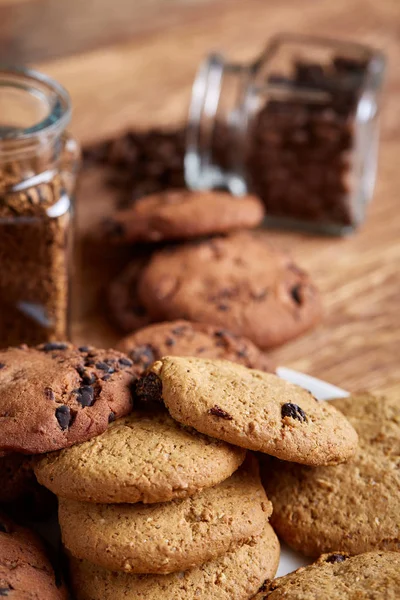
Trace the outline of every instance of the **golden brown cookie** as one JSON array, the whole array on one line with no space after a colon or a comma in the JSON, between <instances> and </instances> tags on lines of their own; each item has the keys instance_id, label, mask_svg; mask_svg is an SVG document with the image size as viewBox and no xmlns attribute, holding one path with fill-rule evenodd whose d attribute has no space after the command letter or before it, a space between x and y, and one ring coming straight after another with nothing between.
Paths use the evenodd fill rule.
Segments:
<instances>
[{"instance_id":1,"label":"golden brown cookie","mask_svg":"<svg viewBox=\"0 0 400 600\"><path fill-rule=\"evenodd\" d=\"M188 239L230 232L235 230L253 228L260 224L264 217L265 211L263 204L257 197L249 195L239 197L235 197L225 192L213 190L209 191L193 191L182 189L162 191L143 197L135 202L131 207L117 212L112 219L108 219L103 226L106 237L117 243L154 242L169 240L177 240Z\"/></svg>"},{"instance_id":2,"label":"golden brown cookie","mask_svg":"<svg viewBox=\"0 0 400 600\"><path fill-rule=\"evenodd\" d=\"M263 478L267 493L274 506L272 522L278 534L291 546L306 555L317 556L323 552L340 550L354 554L375 550L400 550L400 401L398 397L388 399L364 393L332 401L327 404L339 409L347 418L359 435L359 445L355 456L345 464L333 467L309 468L271 459L262 461Z\"/></svg>"},{"instance_id":3,"label":"golden brown cookie","mask_svg":"<svg viewBox=\"0 0 400 600\"><path fill-rule=\"evenodd\" d=\"M138 294L140 301L153 321L181 319L212 324L248 338L261 348L274 347L299 335L317 323L321 315L321 304L319 294L309 275L299 268L288 255L270 244L266 233L240 232L230 235L164 249L155 253L139 277Z\"/></svg>"},{"instance_id":4,"label":"golden brown cookie","mask_svg":"<svg viewBox=\"0 0 400 600\"><path fill-rule=\"evenodd\" d=\"M31 531L15 524L4 515L0 515L0 597L5 597L17 600L67 600L67 594L62 582L54 571L43 545L39 538Z\"/></svg>"},{"instance_id":5,"label":"golden brown cookie","mask_svg":"<svg viewBox=\"0 0 400 600\"><path fill-rule=\"evenodd\" d=\"M24 346L0 351L0 439L0 449L28 454L34 454L57 450L88 439L103 432L111 421L130 412L132 407L131 386L136 377L132 362L122 353L112 350L101 350L85 347L77 348L67 343L49 343L33 348Z\"/></svg>"},{"instance_id":6,"label":"golden brown cookie","mask_svg":"<svg viewBox=\"0 0 400 600\"><path fill-rule=\"evenodd\" d=\"M248 600L257 590L264 579L273 577L277 569L279 558L279 542L271 527L267 524L261 536L253 538L228 554L194 569L184 572L178 572L167 575L137 575L119 572L112 572L78 559L71 559L71 575L72 585L77 600L211 600Z\"/></svg>"},{"instance_id":7,"label":"golden brown cookie","mask_svg":"<svg viewBox=\"0 0 400 600\"><path fill-rule=\"evenodd\" d=\"M238 468L245 458L245 450L205 436L174 421L166 411L149 412L136 412L115 422L102 435L64 450L46 455L36 463L35 470L38 480L56 494L69 499L102 503L129 503L142 502L147 503L164 502L193 495L205 488L214 486L227 478Z\"/></svg>"},{"instance_id":8,"label":"golden brown cookie","mask_svg":"<svg viewBox=\"0 0 400 600\"><path fill-rule=\"evenodd\" d=\"M400 554L393 552L370 552L351 557L343 553L324 554L314 564L299 569L293 573L265 583L253 600L398 600L400 596Z\"/></svg>"},{"instance_id":9,"label":"golden brown cookie","mask_svg":"<svg viewBox=\"0 0 400 600\"><path fill-rule=\"evenodd\" d=\"M312 465L336 464L345 461L355 453L357 442L357 434L345 417L330 404L319 402L307 391L272 374L250 369L238 364L227 361L196 358L165 357L153 364L148 373L139 380L136 387L136 396L141 402L162 400L174 419L203 433L242 447L266 453L290 461Z\"/></svg>"},{"instance_id":10,"label":"golden brown cookie","mask_svg":"<svg viewBox=\"0 0 400 600\"><path fill-rule=\"evenodd\" d=\"M257 348L251 341L247 339L215 326L203 323L196 323L182 320L168 322L156 323L143 328L125 337L117 344L117 348L126 353L136 366L143 370L147 368L155 361L167 355L180 356L195 356L230 360L244 365L248 367L270 372L275 371L271 361L265 353Z\"/></svg>"},{"instance_id":11,"label":"golden brown cookie","mask_svg":"<svg viewBox=\"0 0 400 600\"><path fill-rule=\"evenodd\" d=\"M271 512L271 505L267 499L259 478L257 460L250 456L244 465L228 479L214 487L203 490L200 494L186 499L152 505L132 504L110 505L85 503L59 498L59 519L64 546L77 558L85 559L106 569L136 573L168 573L187 570L223 555L253 536L261 534Z\"/></svg>"}]
</instances>

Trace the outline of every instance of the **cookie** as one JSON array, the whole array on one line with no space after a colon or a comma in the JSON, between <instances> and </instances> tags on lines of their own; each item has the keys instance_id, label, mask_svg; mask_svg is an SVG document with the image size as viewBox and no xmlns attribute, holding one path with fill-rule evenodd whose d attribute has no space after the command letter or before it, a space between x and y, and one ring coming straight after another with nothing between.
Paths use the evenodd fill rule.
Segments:
<instances>
[{"instance_id":1,"label":"cookie","mask_svg":"<svg viewBox=\"0 0 400 600\"><path fill-rule=\"evenodd\" d=\"M72 585L77 600L161 600L219 600L248 600L258 589L265 578L272 578L276 571L279 559L279 542L271 527L267 524L261 536L253 538L228 554L194 569L184 572L178 572L167 575L138 575L108 571L84 561L71 558L71 573Z\"/></svg>"},{"instance_id":2,"label":"cookie","mask_svg":"<svg viewBox=\"0 0 400 600\"><path fill-rule=\"evenodd\" d=\"M74 555L110 570L137 573L168 573L187 570L219 557L251 537L261 533L271 512L271 506L260 482L256 458L250 456L245 464L227 480L192 497L154 505L130 504L113 505L85 503L59 498L59 519L64 546Z\"/></svg>"},{"instance_id":3,"label":"cookie","mask_svg":"<svg viewBox=\"0 0 400 600\"><path fill-rule=\"evenodd\" d=\"M55 572L40 540L33 532L17 525L3 515L0 515L0 596L18 600L67 600L67 593L59 577Z\"/></svg>"},{"instance_id":4,"label":"cookie","mask_svg":"<svg viewBox=\"0 0 400 600\"><path fill-rule=\"evenodd\" d=\"M351 557L343 553L326 554L320 557L315 563L272 581L267 581L253 600L371 600L397 600L400 596L400 554L393 552L370 552Z\"/></svg>"},{"instance_id":5,"label":"cookie","mask_svg":"<svg viewBox=\"0 0 400 600\"><path fill-rule=\"evenodd\" d=\"M261 223L265 214L264 206L260 199L250 195L235 197L225 192L219 191L192 191L183 189L162 191L139 199L129 208L117 212L112 219L108 219L104 224L104 232L107 238L117 243L154 242L170 240L181 240L231 232L235 230L253 228Z\"/></svg>"},{"instance_id":6,"label":"cookie","mask_svg":"<svg viewBox=\"0 0 400 600\"><path fill-rule=\"evenodd\" d=\"M126 353L134 363L143 370L147 368L155 361L167 355L180 356L195 356L230 360L242 364L248 367L270 372L275 370L271 361L266 354L258 349L250 340L236 335L228 331L209 324L197 323L181 320L152 324L124 338L117 344L117 348Z\"/></svg>"},{"instance_id":7,"label":"cookie","mask_svg":"<svg viewBox=\"0 0 400 600\"><path fill-rule=\"evenodd\" d=\"M311 393L272 374L250 369L238 364L227 361L197 358L165 357L152 365L149 372L137 381L136 394L142 401L162 401L174 419L203 433L247 449L259 451L290 461L312 465L336 464L345 461L354 454L357 443L357 434L345 417L331 405L316 400Z\"/></svg>"},{"instance_id":8,"label":"cookie","mask_svg":"<svg viewBox=\"0 0 400 600\"><path fill-rule=\"evenodd\" d=\"M109 314L115 325L123 331L129 333L147 325L152 322L152 320L137 295L137 289L139 277L145 263L143 260L136 260L128 264L128 265L111 283L108 290L108 300Z\"/></svg>"},{"instance_id":9,"label":"cookie","mask_svg":"<svg viewBox=\"0 0 400 600\"><path fill-rule=\"evenodd\" d=\"M15 454L10 454L0 459L0 503L7 506L7 512L14 514L22 513L30 518L41 518L50 515L56 507L56 500L54 495L38 483L34 474L31 459L25 455Z\"/></svg>"},{"instance_id":10,"label":"cookie","mask_svg":"<svg viewBox=\"0 0 400 600\"><path fill-rule=\"evenodd\" d=\"M265 460L262 468L266 490L274 505L273 524L277 532L289 545L307 555L314 556L339 549L352 554L357 554L371 550L387 550L400 551L400 405L398 397L390 400L365 393L347 398L331 401L327 404L342 411L358 433L359 445L355 455L348 463L333 467L321 467L313 469L273 460Z\"/></svg>"},{"instance_id":11,"label":"cookie","mask_svg":"<svg viewBox=\"0 0 400 600\"><path fill-rule=\"evenodd\" d=\"M321 314L320 297L309 276L292 262L290 257L270 244L265 233L238 232L227 236L162 250L155 253L139 277L138 296L153 321L171 320L183 318L192 321L212 324L248 338L261 348L270 348L283 343L299 335L317 323Z\"/></svg>"},{"instance_id":12,"label":"cookie","mask_svg":"<svg viewBox=\"0 0 400 600\"><path fill-rule=\"evenodd\" d=\"M132 362L122 353L112 350L100 350L84 347L78 349L67 343L48 343L35 348L21 347L0 351L0 362L2 366L0 373L0 449L29 454L34 454L57 450L88 439L103 432L111 421L130 412L132 408L131 386L135 378Z\"/></svg>"},{"instance_id":13,"label":"cookie","mask_svg":"<svg viewBox=\"0 0 400 600\"><path fill-rule=\"evenodd\" d=\"M101 435L88 441L56 453L49 453L34 466L38 481L59 496L75 500L103 503L145 503L166 502L173 499L191 496L205 488L213 486L228 478L241 464L245 457L245 450L206 436L184 427L172 419L167 412L148 413L136 412L115 422Z\"/></svg>"}]
</instances>

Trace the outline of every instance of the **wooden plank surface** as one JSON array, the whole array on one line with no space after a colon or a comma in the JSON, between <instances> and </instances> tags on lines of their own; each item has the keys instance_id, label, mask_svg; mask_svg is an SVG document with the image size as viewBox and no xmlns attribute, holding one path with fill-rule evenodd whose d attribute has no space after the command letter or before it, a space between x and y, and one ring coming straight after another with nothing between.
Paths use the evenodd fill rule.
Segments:
<instances>
[{"instance_id":1,"label":"wooden plank surface","mask_svg":"<svg viewBox=\"0 0 400 600\"><path fill-rule=\"evenodd\" d=\"M0 0L0 54L7 57L7 63L22 64L78 53L99 47L122 42L133 37L172 26L196 18L198 8L204 11L204 5L212 5L212 0L133 0L72 0L64 1L56 0ZM229 0L217 0L220 3Z\"/></svg>"},{"instance_id":2,"label":"wooden plank surface","mask_svg":"<svg viewBox=\"0 0 400 600\"><path fill-rule=\"evenodd\" d=\"M257 54L271 34L283 31L315 33L367 42L384 50L390 61L383 109L379 177L374 201L370 207L367 223L353 236L345 239L327 238L280 232L267 232L269 236L291 251L299 263L311 271L322 292L325 308L324 322L312 332L272 353L273 358L281 364L304 371L350 390L365 388L394 390L400 381L400 213L398 197L400 186L398 159L400 152L400 122L399 118L400 88L400 2L396 0L340 0L332 1L296 0L248 0L244 3L232 1L198 12L196 21L175 24L159 33L116 46L79 56L40 65L42 69L60 80L71 92L75 108L72 130L84 142L103 138L129 127L144 128L154 125L170 125L185 120L192 80L199 61L210 49L218 49L237 59L246 59ZM105 321L104 315L75 322L75 337L82 341L114 342L116 333L99 325ZM79 199L88 218L94 218L96 203L89 196Z\"/></svg>"}]
</instances>

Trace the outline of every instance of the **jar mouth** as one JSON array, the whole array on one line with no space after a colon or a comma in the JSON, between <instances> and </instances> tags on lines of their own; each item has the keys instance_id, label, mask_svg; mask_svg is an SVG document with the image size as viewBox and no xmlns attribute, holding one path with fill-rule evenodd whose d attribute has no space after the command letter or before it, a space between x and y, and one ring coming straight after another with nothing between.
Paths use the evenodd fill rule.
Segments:
<instances>
[{"instance_id":1,"label":"jar mouth","mask_svg":"<svg viewBox=\"0 0 400 600\"><path fill-rule=\"evenodd\" d=\"M43 137L52 137L64 130L71 117L71 105L70 96L63 86L49 77L37 71L26 68L0 65L0 142L28 142L34 138Z\"/></svg>"}]
</instances>

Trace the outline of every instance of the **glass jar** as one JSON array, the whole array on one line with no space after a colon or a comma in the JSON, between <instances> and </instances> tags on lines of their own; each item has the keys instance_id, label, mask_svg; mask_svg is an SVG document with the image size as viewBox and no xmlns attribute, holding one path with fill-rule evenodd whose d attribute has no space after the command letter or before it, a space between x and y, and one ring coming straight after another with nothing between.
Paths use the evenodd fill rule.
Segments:
<instances>
[{"instance_id":1,"label":"glass jar","mask_svg":"<svg viewBox=\"0 0 400 600\"><path fill-rule=\"evenodd\" d=\"M39 73L25 69L0 68L0 347L22 343L33 344L69 337L70 276L73 220L73 194L79 157L79 148L75 140L66 133L65 129L70 120L71 110L69 95L58 83Z\"/></svg>"},{"instance_id":2,"label":"glass jar","mask_svg":"<svg viewBox=\"0 0 400 600\"><path fill-rule=\"evenodd\" d=\"M252 65L230 64L218 55L212 55L202 64L194 83L189 117L185 163L186 184L193 189L227 188L236 196L252 191L264 200L267 211L267 224L295 227L333 234L347 234L364 220L367 205L373 194L377 159L379 102L385 65L382 53L362 45L303 36L283 35L272 40L262 55Z\"/></svg>"}]
</instances>

